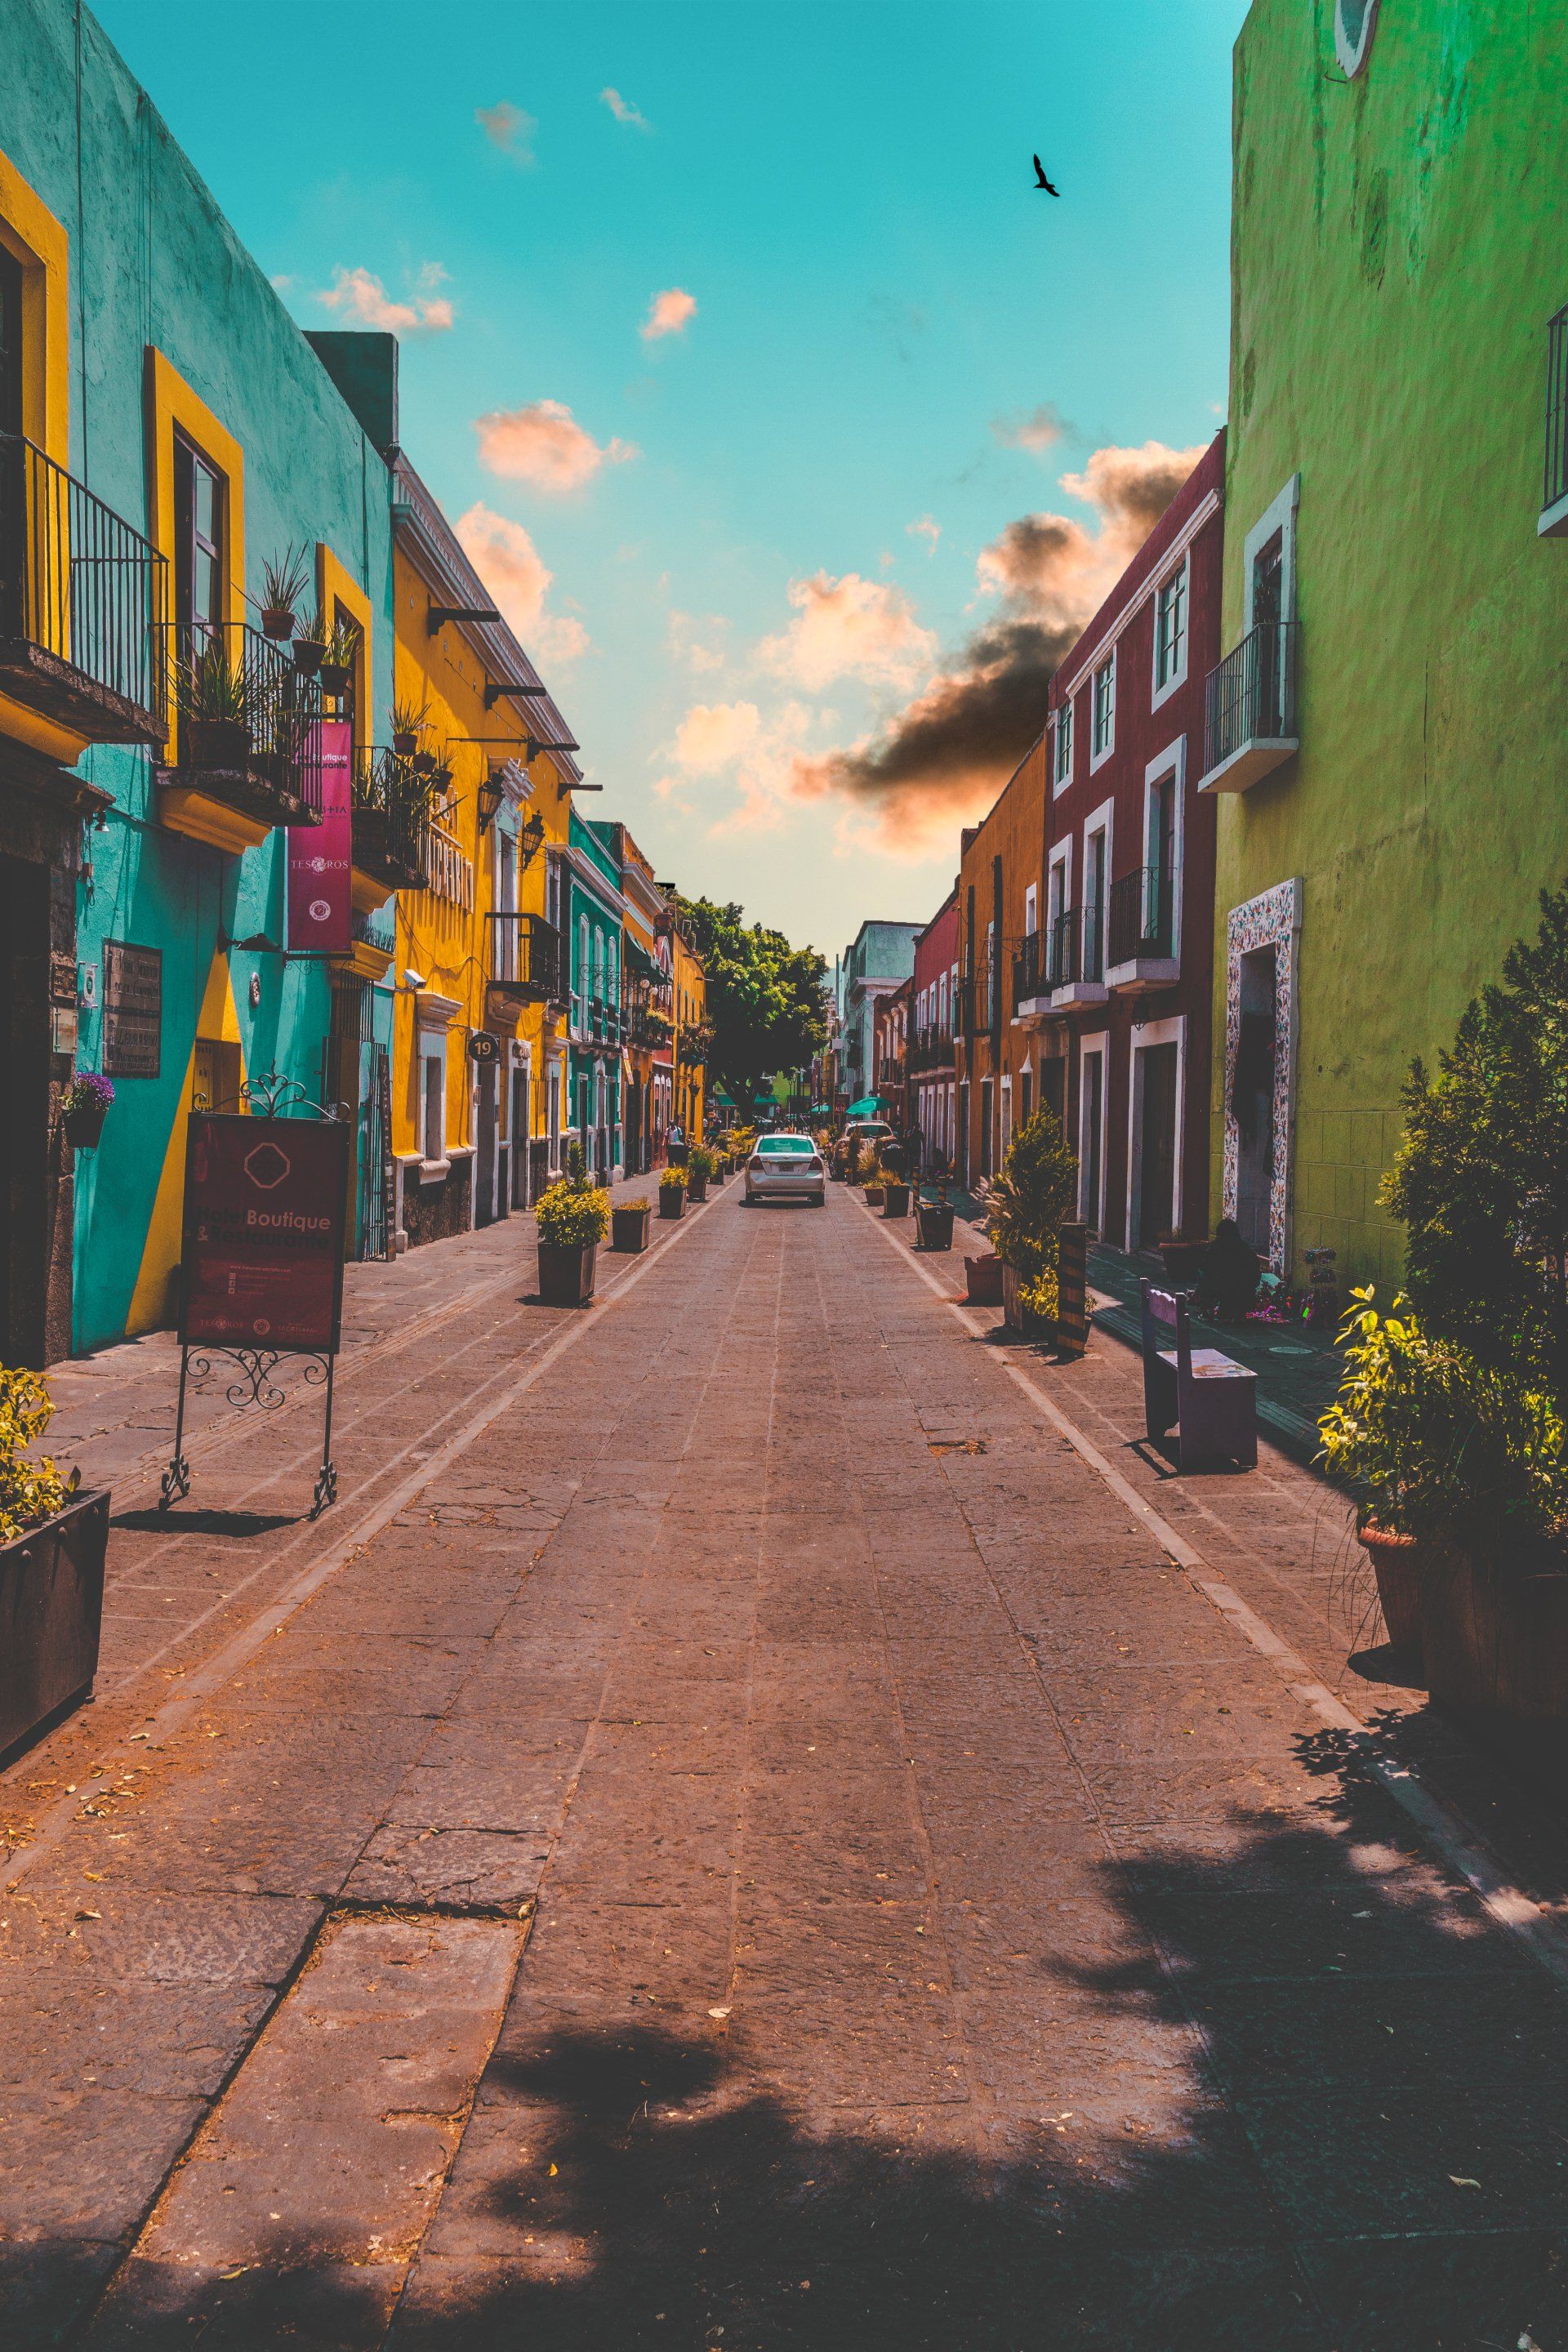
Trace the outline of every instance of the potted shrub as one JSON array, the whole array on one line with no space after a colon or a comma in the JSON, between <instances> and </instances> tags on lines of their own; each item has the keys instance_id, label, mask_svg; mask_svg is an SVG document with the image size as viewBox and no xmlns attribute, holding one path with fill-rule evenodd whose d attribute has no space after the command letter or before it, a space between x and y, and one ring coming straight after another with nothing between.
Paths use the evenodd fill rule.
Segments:
<instances>
[{"instance_id":1,"label":"potted shrub","mask_svg":"<svg viewBox=\"0 0 1568 2352\"><path fill-rule=\"evenodd\" d=\"M696 1202L705 1202L709 1179L713 1171L713 1154L706 1145L700 1142L691 1145L688 1152L686 1171L688 1198Z\"/></svg>"},{"instance_id":2,"label":"potted shrub","mask_svg":"<svg viewBox=\"0 0 1568 2352\"><path fill-rule=\"evenodd\" d=\"M883 1185L883 1214L885 1219L902 1219L909 1214L910 1190L909 1183L900 1176L886 1174Z\"/></svg>"},{"instance_id":3,"label":"potted shrub","mask_svg":"<svg viewBox=\"0 0 1568 2352\"><path fill-rule=\"evenodd\" d=\"M937 1199L928 1202L916 1196L915 1208L918 1246L923 1250L948 1251L952 1246L954 1211L947 1195L945 1182L939 1179Z\"/></svg>"},{"instance_id":4,"label":"potted shrub","mask_svg":"<svg viewBox=\"0 0 1568 2352\"><path fill-rule=\"evenodd\" d=\"M79 1072L61 1097L62 1118L67 1139L74 1149L94 1149L100 1141L107 1110L116 1097L112 1080L99 1072Z\"/></svg>"},{"instance_id":5,"label":"potted shrub","mask_svg":"<svg viewBox=\"0 0 1568 2352\"><path fill-rule=\"evenodd\" d=\"M574 1146L569 1156L568 1174L542 1192L536 1206L540 1292L542 1303L575 1307L587 1304L594 1295L597 1246L609 1229L611 1207L608 1192L595 1186L587 1175L580 1147Z\"/></svg>"},{"instance_id":6,"label":"potted shrub","mask_svg":"<svg viewBox=\"0 0 1568 2352\"><path fill-rule=\"evenodd\" d=\"M231 661L223 638L214 634L187 647L174 668L174 697L182 725L182 765L199 770L232 770L247 765L254 740L244 675Z\"/></svg>"},{"instance_id":7,"label":"potted shrub","mask_svg":"<svg viewBox=\"0 0 1568 2352\"><path fill-rule=\"evenodd\" d=\"M319 612L297 623L293 635L292 651L295 668L303 677L309 678L317 676L331 639L331 627L323 615Z\"/></svg>"},{"instance_id":8,"label":"potted shrub","mask_svg":"<svg viewBox=\"0 0 1568 2352\"><path fill-rule=\"evenodd\" d=\"M615 1203L612 1208L612 1249L621 1254L639 1254L647 1250L651 1204L650 1199L645 1196L634 1200Z\"/></svg>"},{"instance_id":9,"label":"potted shrub","mask_svg":"<svg viewBox=\"0 0 1568 2352\"><path fill-rule=\"evenodd\" d=\"M879 1207L883 1204L884 1182L879 1153L874 1144L858 1147L856 1162L856 1181L863 1187L868 1205Z\"/></svg>"},{"instance_id":10,"label":"potted shrub","mask_svg":"<svg viewBox=\"0 0 1568 2352\"><path fill-rule=\"evenodd\" d=\"M686 1171L682 1166L669 1165L661 1171L658 1187L660 1219L679 1219L683 1215L686 1194Z\"/></svg>"},{"instance_id":11,"label":"potted shrub","mask_svg":"<svg viewBox=\"0 0 1568 2352\"><path fill-rule=\"evenodd\" d=\"M0 1759L8 1758L89 1694L98 1663L110 1498L107 1490L83 1491L77 1470L63 1478L51 1458L21 1458L44 1433L54 1411L42 1378L30 1370L0 1369Z\"/></svg>"},{"instance_id":12,"label":"potted shrub","mask_svg":"<svg viewBox=\"0 0 1568 2352\"><path fill-rule=\"evenodd\" d=\"M1012 1329L1024 1330L1024 1292L1045 1274L1056 1275L1060 1222L1071 1205L1077 1181L1077 1161L1053 1109L1044 1105L1014 1132L1000 1171L983 1187L988 1233L1004 1269L1002 1290L1005 1319Z\"/></svg>"},{"instance_id":13,"label":"potted shrub","mask_svg":"<svg viewBox=\"0 0 1568 2352\"><path fill-rule=\"evenodd\" d=\"M293 635L296 610L308 586L308 573L304 549L289 546L281 558L263 564L263 589L258 604L264 634L273 641L286 641Z\"/></svg>"}]
</instances>

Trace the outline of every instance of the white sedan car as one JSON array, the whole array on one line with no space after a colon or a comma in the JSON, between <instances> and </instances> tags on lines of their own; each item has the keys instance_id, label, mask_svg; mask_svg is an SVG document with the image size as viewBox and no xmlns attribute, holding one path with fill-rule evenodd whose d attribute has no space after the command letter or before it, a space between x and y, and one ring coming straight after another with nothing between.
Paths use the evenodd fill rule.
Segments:
<instances>
[{"instance_id":1,"label":"white sedan car","mask_svg":"<svg viewBox=\"0 0 1568 2352\"><path fill-rule=\"evenodd\" d=\"M770 1133L760 1136L746 1165L744 1197L747 1206L768 1199L805 1199L816 1207L826 1205L826 1165L810 1136L792 1133Z\"/></svg>"}]
</instances>

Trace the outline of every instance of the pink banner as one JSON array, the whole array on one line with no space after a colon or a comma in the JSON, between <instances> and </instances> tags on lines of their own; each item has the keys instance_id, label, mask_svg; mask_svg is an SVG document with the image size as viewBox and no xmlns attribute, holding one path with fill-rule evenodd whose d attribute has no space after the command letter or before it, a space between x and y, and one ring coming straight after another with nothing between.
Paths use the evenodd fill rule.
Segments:
<instances>
[{"instance_id":1,"label":"pink banner","mask_svg":"<svg viewBox=\"0 0 1568 2352\"><path fill-rule=\"evenodd\" d=\"M345 720L323 720L320 725L322 814L321 824L288 829L288 940L290 952L347 952L352 946L352 726Z\"/></svg>"}]
</instances>

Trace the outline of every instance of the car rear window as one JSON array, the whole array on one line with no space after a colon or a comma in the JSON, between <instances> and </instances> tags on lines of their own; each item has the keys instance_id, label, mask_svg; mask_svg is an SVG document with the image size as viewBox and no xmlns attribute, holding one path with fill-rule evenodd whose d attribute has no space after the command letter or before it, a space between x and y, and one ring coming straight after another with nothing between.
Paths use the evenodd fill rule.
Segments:
<instances>
[{"instance_id":1,"label":"car rear window","mask_svg":"<svg viewBox=\"0 0 1568 2352\"><path fill-rule=\"evenodd\" d=\"M811 1156L816 1149L809 1139L797 1138L764 1138L761 1139L757 1146L759 1153L773 1156Z\"/></svg>"}]
</instances>

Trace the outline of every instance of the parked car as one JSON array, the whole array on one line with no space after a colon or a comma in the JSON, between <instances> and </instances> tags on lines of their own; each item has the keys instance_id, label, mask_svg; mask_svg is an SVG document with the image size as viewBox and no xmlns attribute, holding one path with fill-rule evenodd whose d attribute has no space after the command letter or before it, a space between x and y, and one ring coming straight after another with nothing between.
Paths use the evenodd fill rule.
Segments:
<instances>
[{"instance_id":1,"label":"parked car","mask_svg":"<svg viewBox=\"0 0 1568 2352\"><path fill-rule=\"evenodd\" d=\"M847 1122L837 1146L841 1162L852 1178L860 1149L869 1146L879 1149L893 1144L895 1132L886 1121L876 1119L863 1119Z\"/></svg>"},{"instance_id":2,"label":"parked car","mask_svg":"<svg viewBox=\"0 0 1568 2352\"><path fill-rule=\"evenodd\" d=\"M782 1131L760 1136L749 1159L745 1173L745 1203L751 1206L762 1199L804 1198L813 1205L826 1205L826 1166L811 1136Z\"/></svg>"}]
</instances>

